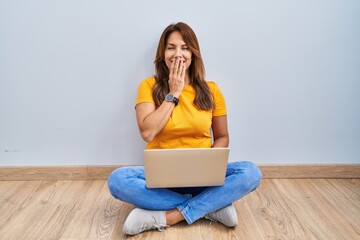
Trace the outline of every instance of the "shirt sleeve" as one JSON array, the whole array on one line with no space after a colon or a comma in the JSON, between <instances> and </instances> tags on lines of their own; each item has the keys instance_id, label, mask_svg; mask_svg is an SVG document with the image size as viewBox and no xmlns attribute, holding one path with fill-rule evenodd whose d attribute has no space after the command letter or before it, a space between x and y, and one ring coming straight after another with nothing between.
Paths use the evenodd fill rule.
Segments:
<instances>
[{"instance_id":1,"label":"shirt sleeve","mask_svg":"<svg viewBox=\"0 0 360 240\"><path fill-rule=\"evenodd\" d=\"M138 88L137 96L135 104L135 106L140 103L146 102L153 103L154 103L153 96L152 98L152 93L153 87L155 83L155 79L151 77L143 80L142 80Z\"/></svg>"},{"instance_id":2,"label":"shirt sleeve","mask_svg":"<svg viewBox=\"0 0 360 240\"><path fill-rule=\"evenodd\" d=\"M213 111L212 115L216 117L217 116L223 116L227 115L227 112L225 99L220 89L216 83L215 82L211 82L213 86L211 87L212 89L213 96L214 98L215 108Z\"/></svg>"}]
</instances>

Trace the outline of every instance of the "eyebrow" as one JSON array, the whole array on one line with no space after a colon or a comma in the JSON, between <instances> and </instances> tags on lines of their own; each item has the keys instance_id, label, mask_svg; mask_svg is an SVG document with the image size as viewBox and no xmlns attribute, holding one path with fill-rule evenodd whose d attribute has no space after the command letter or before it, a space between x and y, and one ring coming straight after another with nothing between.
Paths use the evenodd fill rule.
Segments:
<instances>
[{"instance_id":1,"label":"eyebrow","mask_svg":"<svg viewBox=\"0 0 360 240\"><path fill-rule=\"evenodd\" d=\"M171 43L167 43L167 45L173 46L177 46L176 45ZM189 46L187 44L183 44L182 46L181 44L181 47L185 46Z\"/></svg>"}]
</instances>

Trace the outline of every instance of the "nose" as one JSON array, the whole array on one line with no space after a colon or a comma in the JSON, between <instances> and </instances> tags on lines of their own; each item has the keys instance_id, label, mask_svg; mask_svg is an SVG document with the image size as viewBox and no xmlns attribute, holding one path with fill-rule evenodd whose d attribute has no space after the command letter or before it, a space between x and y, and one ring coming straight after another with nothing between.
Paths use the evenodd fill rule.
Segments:
<instances>
[{"instance_id":1,"label":"nose","mask_svg":"<svg viewBox=\"0 0 360 240\"><path fill-rule=\"evenodd\" d=\"M181 58L182 56L181 49L176 49L175 54L174 52L174 57L177 58Z\"/></svg>"}]
</instances>

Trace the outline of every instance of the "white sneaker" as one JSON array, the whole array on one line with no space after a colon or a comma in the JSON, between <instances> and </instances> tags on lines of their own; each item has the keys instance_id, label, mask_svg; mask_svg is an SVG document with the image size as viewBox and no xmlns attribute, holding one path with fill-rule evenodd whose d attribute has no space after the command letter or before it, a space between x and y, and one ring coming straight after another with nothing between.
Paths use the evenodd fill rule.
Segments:
<instances>
[{"instance_id":1,"label":"white sneaker","mask_svg":"<svg viewBox=\"0 0 360 240\"><path fill-rule=\"evenodd\" d=\"M228 206L224 208L223 208L211 213L206 214L205 217L205 218L215 222L220 222L226 226L229 227L234 227L237 225L238 221L238 219L236 211L233 205L232 204Z\"/></svg>"},{"instance_id":2,"label":"white sneaker","mask_svg":"<svg viewBox=\"0 0 360 240\"><path fill-rule=\"evenodd\" d=\"M135 209L131 211L126 220L123 227L123 233L130 235L135 235L141 232L152 229L159 229L157 230L162 231L166 230L167 225L166 224L166 212L164 211L151 211L138 208L135 208Z\"/></svg>"}]
</instances>

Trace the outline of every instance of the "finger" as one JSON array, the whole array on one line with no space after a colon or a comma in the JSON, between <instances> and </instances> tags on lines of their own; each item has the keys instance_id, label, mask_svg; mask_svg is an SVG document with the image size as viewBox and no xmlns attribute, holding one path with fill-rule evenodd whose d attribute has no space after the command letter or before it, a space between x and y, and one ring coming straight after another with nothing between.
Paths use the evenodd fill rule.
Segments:
<instances>
[{"instance_id":1,"label":"finger","mask_svg":"<svg viewBox=\"0 0 360 240\"><path fill-rule=\"evenodd\" d=\"M184 77L186 72L185 64L186 63L182 62L181 74L179 75L183 78Z\"/></svg>"},{"instance_id":2,"label":"finger","mask_svg":"<svg viewBox=\"0 0 360 240\"><path fill-rule=\"evenodd\" d=\"M180 59L178 65L178 70L177 75L180 76L181 76L183 65L184 65L183 60Z\"/></svg>"},{"instance_id":3,"label":"finger","mask_svg":"<svg viewBox=\"0 0 360 240\"><path fill-rule=\"evenodd\" d=\"M179 62L179 66L177 74L180 78L181 77L183 70L184 63L181 59Z\"/></svg>"},{"instance_id":4,"label":"finger","mask_svg":"<svg viewBox=\"0 0 360 240\"><path fill-rule=\"evenodd\" d=\"M174 59L171 64L170 69L170 76L173 75L174 75L175 67L176 62L175 59Z\"/></svg>"},{"instance_id":5,"label":"finger","mask_svg":"<svg viewBox=\"0 0 360 240\"><path fill-rule=\"evenodd\" d=\"M176 72L174 72L177 77L179 74L180 60L179 58L176 58L175 71Z\"/></svg>"}]
</instances>

